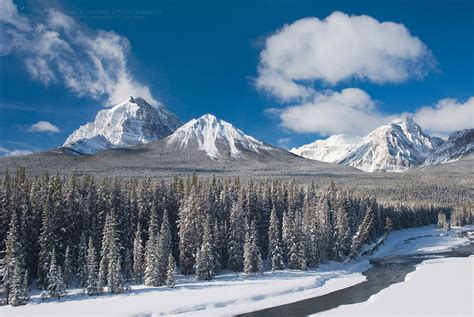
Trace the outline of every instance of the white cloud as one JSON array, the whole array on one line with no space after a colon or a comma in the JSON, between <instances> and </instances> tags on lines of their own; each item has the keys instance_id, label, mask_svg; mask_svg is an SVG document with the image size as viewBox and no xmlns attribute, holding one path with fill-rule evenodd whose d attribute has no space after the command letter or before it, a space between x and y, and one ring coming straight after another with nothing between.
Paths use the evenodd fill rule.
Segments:
<instances>
[{"instance_id":1,"label":"white cloud","mask_svg":"<svg viewBox=\"0 0 474 317\"><path fill-rule=\"evenodd\" d=\"M33 79L38 80L47 85L54 83L64 84L71 91L79 96L87 96L97 99L106 98L108 105L117 104L131 95L142 97L152 104L159 104L152 95L148 86L140 82L133 77L128 66L128 56L130 52L130 43L126 38L116 33L107 31L90 29L76 21L71 17L55 10L48 10L45 19L33 19L19 13L16 7L11 0L2 0L0 10L0 40L2 44L0 55L15 54L24 61L26 69ZM2 7L8 10L2 12Z\"/></svg>"},{"instance_id":2,"label":"white cloud","mask_svg":"<svg viewBox=\"0 0 474 317\"><path fill-rule=\"evenodd\" d=\"M420 108L410 113L383 113L378 109L377 105L365 91L355 88L346 88L338 92L331 89L322 89L356 80L362 80L377 84L402 82L414 77L421 77L435 66L435 61L429 50L421 40L411 34L403 24L391 22L381 22L369 16L352 16L339 12L335 12L324 19L309 17L284 26L266 39L264 48L261 53L256 87L279 99L282 103L294 103L281 109L267 109L266 113L277 115L281 121L281 126L298 133L317 133L323 135L339 134L344 133L359 136L364 135L380 125L387 123L398 117L409 115L426 131L438 135L444 135L460 129L472 128L474 120L474 96L464 103L451 99L441 100L434 106Z\"/></svg>"},{"instance_id":3,"label":"white cloud","mask_svg":"<svg viewBox=\"0 0 474 317\"><path fill-rule=\"evenodd\" d=\"M413 115L415 121L424 129L432 133L443 135L458 130L470 128L474 128L474 97L470 97L466 102L462 103L455 99L445 99L438 101L437 105L419 108Z\"/></svg>"},{"instance_id":4,"label":"white cloud","mask_svg":"<svg viewBox=\"0 0 474 317\"><path fill-rule=\"evenodd\" d=\"M424 131L439 136L446 136L455 131L474 127L474 96L463 103L453 99L442 99L435 106L422 107L411 113L397 113L389 114L383 113L378 109L377 104L365 91L355 88L347 88L339 92L327 91L318 93L310 100L294 106L290 106L282 109L267 109L267 113L277 115L281 122L281 126L298 133L317 133L323 135L346 134L357 136L363 136L377 127L403 116L412 116L415 122L419 124Z\"/></svg>"},{"instance_id":5,"label":"white cloud","mask_svg":"<svg viewBox=\"0 0 474 317\"><path fill-rule=\"evenodd\" d=\"M0 157L5 156L3 157L18 156L27 155L33 153L32 151L26 150L15 149L13 150L9 150L1 146L0 147Z\"/></svg>"},{"instance_id":6,"label":"white cloud","mask_svg":"<svg viewBox=\"0 0 474 317\"><path fill-rule=\"evenodd\" d=\"M50 132L55 133L60 132L59 128L53 124L47 121L40 121L36 123L31 125L27 130L29 132Z\"/></svg>"},{"instance_id":7,"label":"white cloud","mask_svg":"<svg viewBox=\"0 0 474 317\"><path fill-rule=\"evenodd\" d=\"M302 19L285 26L274 34L266 39L265 47L260 56L259 74L256 83L257 87L284 101L295 99L307 98L316 93L313 87L314 82L320 82L325 85L334 85L342 81L352 79L361 79L376 83L400 82L412 77L421 76L433 66L434 61L429 50L419 38L412 36L403 24L391 22L380 22L369 16L350 16L340 12L335 12L323 20L313 17Z\"/></svg>"},{"instance_id":8,"label":"white cloud","mask_svg":"<svg viewBox=\"0 0 474 317\"><path fill-rule=\"evenodd\" d=\"M30 29L30 26L27 18L21 16L18 12L17 8L11 0L2 0L0 3L0 22L7 23L12 25L16 28L20 30L27 31Z\"/></svg>"},{"instance_id":9,"label":"white cloud","mask_svg":"<svg viewBox=\"0 0 474 317\"><path fill-rule=\"evenodd\" d=\"M338 92L329 91L317 93L315 97L311 100L298 105L287 107L278 111L278 116L283 127L299 133L317 133L323 135L327 135L340 134L344 133L359 136L364 135L378 126L392 120L397 116L386 115L377 110L376 104L366 92L360 89L354 88L348 88Z\"/></svg>"}]
</instances>

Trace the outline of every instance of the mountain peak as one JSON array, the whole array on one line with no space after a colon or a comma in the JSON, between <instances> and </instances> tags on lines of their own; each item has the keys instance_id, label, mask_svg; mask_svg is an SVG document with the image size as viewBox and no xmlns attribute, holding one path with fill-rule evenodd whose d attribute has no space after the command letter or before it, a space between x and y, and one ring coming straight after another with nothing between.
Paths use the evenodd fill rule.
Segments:
<instances>
[{"instance_id":1,"label":"mountain peak","mask_svg":"<svg viewBox=\"0 0 474 317\"><path fill-rule=\"evenodd\" d=\"M427 166L456 161L468 154L474 153L474 129L466 129L453 132L449 137L447 141L442 144L436 150L432 152L424 162L423 166Z\"/></svg>"},{"instance_id":2,"label":"mountain peak","mask_svg":"<svg viewBox=\"0 0 474 317\"><path fill-rule=\"evenodd\" d=\"M345 134L331 136L324 140L317 140L312 143L304 145L298 148L294 148L290 151L293 153L306 158L326 162L337 162L342 159L358 140L358 139Z\"/></svg>"},{"instance_id":3,"label":"mountain peak","mask_svg":"<svg viewBox=\"0 0 474 317\"><path fill-rule=\"evenodd\" d=\"M291 151L306 158L329 162L337 162L346 165L352 166L367 172L380 171L385 171L400 172L412 167L421 165L429 155L441 145L440 140L424 134L420 126L409 116L405 116L396 119L387 124L380 126L361 139L351 138L346 135L334 135L325 140L320 140Z\"/></svg>"},{"instance_id":4,"label":"mountain peak","mask_svg":"<svg viewBox=\"0 0 474 317\"><path fill-rule=\"evenodd\" d=\"M199 118L196 120L202 120L212 122L218 121L217 117L213 115L208 113L203 115Z\"/></svg>"},{"instance_id":5,"label":"mountain peak","mask_svg":"<svg viewBox=\"0 0 474 317\"><path fill-rule=\"evenodd\" d=\"M97 114L95 120L82 126L71 134L65 141L64 146L85 154L94 154L102 150L113 148L129 147L137 144L144 143L161 139L173 133L181 124L180 120L174 114L170 112L161 104L157 107L151 106L145 99L138 97L131 97L124 101L112 107L112 108L100 110Z\"/></svg>"},{"instance_id":6,"label":"mountain peak","mask_svg":"<svg viewBox=\"0 0 474 317\"><path fill-rule=\"evenodd\" d=\"M261 150L270 148L254 138L245 134L240 130L234 127L233 125L210 114L206 114L196 119L193 119L176 130L172 135L167 138L168 145L178 145L183 148L196 148L200 151L204 151L207 156L212 159L217 159L224 156L237 157L241 156L243 152L248 151L257 153Z\"/></svg>"},{"instance_id":7,"label":"mountain peak","mask_svg":"<svg viewBox=\"0 0 474 317\"><path fill-rule=\"evenodd\" d=\"M392 121L390 124L379 127L360 140L341 162L341 163L355 167L367 172L381 171L401 172L411 167L417 166L423 163L430 153L438 146L438 142L433 141L429 136L424 134L420 126L414 122L412 118L408 116Z\"/></svg>"},{"instance_id":8,"label":"mountain peak","mask_svg":"<svg viewBox=\"0 0 474 317\"><path fill-rule=\"evenodd\" d=\"M412 117L407 115L408 116L405 116L399 117L391 121L391 124L402 125L416 125Z\"/></svg>"}]
</instances>

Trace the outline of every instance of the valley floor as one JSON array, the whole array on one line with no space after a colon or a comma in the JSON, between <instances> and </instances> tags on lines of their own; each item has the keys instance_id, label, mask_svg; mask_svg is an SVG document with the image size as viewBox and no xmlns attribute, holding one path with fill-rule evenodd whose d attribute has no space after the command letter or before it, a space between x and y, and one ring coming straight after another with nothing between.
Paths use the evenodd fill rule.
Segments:
<instances>
[{"instance_id":1,"label":"valley floor","mask_svg":"<svg viewBox=\"0 0 474 317\"><path fill-rule=\"evenodd\" d=\"M231 273L222 274L212 281L197 281L192 277L179 276L175 288L152 288L141 286L134 286L132 292L122 295L90 297L81 295L79 290L70 290L67 297L59 301L41 301L38 295L33 295L31 301L28 305L17 307L1 307L0 312L2 316L82 316L154 316L171 314L196 315L229 315L252 311L323 295L365 281L365 276L361 274L370 267L369 260L389 255L417 254L432 253L447 251L456 246L469 244L469 239L458 237L457 233L463 229L455 228L449 232L431 226L420 228L406 229L393 232L387 238L385 242L375 254L347 263L331 262L305 272L288 270L253 276L239 275ZM443 259L424 262L417 271L408 276L408 282L413 277L414 282L406 283L412 292L424 291L427 287L420 287L427 278L435 279L439 278L440 283L446 282L447 288L440 287L438 291L444 293L445 301L439 300L440 305L451 307L450 299L460 293L459 300L463 299L465 295L464 286L454 287L459 279L463 283L472 281L472 268L471 275L460 275L472 261L473 257L465 259ZM397 283L374 296L376 302L381 298L380 305L372 305L364 303L341 307L328 313L345 314L355 305L360 314L366 314L363 309L371 309L374 313L394 296L408 296L404 289L398 289ZM437 277L432 274L445 274L450 276ZM432 289L431 293L436 293L437 289ZM465 305L471 301L464 301Z\"/></svg>"}]
</instances>

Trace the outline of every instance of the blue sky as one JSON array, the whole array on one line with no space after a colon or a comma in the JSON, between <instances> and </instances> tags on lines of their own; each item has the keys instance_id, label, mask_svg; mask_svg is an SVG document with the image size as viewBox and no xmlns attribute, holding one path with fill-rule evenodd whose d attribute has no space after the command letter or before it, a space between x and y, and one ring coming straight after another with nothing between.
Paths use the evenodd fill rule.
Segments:
<instances>
[{"instance_id":1,"label":"blue sky","mask_svg":"<svg viewBox=\"0 0 474 317\"><path fill-rule=\"evenodd\" d=\"M4 49L0 49L0 147L10 150L42 150L61 145L70 133L95 117L96 112L118 97L114 83L96 81L92 86L87 78L96 76L88 52L92 45L77 41L77 36L58 35L77 53L72 60L66 51L66 65L71 65L73 71L66 76L58 66L50 71L49 64L40 64L38 56L47 62L53 57L29 35L32 28L42 27L41 33L57 30L50 23L50 10L57 10L87 40L105 39L110 45L110 30L118 37L112 43L125 50L123 55L110 60L100 55L104 51L93 47L94 56L104 59L113 75L129 74L132 79L123 84L135 91L144 91L180 117L183 122L206 113L211 113L234 124L248 134L268 143L289 147L300 145L334 133L364 134L371 127L406 112L414 114L423 128L437 135L446 135L453 130L473 125L474 65L474 10L472 1L183 1L84 1L52 2L39 5L25 1L15 1L16 11L0 17L0 41L5 40ZM344 38L345 27L328 18L336 11L342 12L339 18L353 30L351 46L345 42L333 44L334 52L319 55L319 48L329 45L330 39ZM285 73L283 86L295 84L306 92L282 96L282 86L275 87L275 80L282 79L263 75L276 72ZM295 57L291 67L277 58L282 55ZM397 31L395 35L380 22L395 22ZM135 10L118 19L114 10ZM306 41L314 41L313 51L306 51ZM293 36L302 28L310 37ZM338 66L321 72L319 68L329 64ZM341 65L347 68L347 73L338 77ZM347 56L356 45L358 56ZM123 56L124 61L118 68L114 63ZM373 31L376 37L358 36ZM268 40L272 36L276 44L270 48ZM266 60L260 56L265 49L269 54ZM390 67L395 65L394 76L390 77ZM316 61L311 70L305 63ZM10 29L22 36L13 38ZM288 39L296 44L285 48ZM17 39L21 43L15 47L12 39ZM44 122L57 126L58 132ZM407 49L400 53L398 49L405 45ZM73 84L67 76L76 76ZM9 5L12 0L6 0L2 5ZM368 16L360 21L355 16ZM286 24L288 28L284 33L281 28Z\"/></svg>"}]
</instances>

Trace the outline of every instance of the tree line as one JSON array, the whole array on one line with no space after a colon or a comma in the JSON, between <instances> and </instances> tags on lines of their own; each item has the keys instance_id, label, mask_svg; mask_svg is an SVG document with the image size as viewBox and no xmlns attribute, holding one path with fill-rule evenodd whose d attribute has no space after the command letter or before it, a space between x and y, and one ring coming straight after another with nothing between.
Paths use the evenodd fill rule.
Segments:
<instances>
[{"instance_id":1,"label":"tree line","mask_svg":"<svg viewBox=\"0 0 474 317\"><path fill-rule=\"evenodd\" d=\"M57 298L64 296L67 288L78 287L91 296L104 292L119 293L126 291L133 284L144 284L148 286L175 286L177 272L187 275L195 274L198 279L210 280L222 270L252 274L268 270L296 269L303 270L331 260L344 261L356 257L364 244L372 241L392 230L437 223L439 212L447 213L450 209L428 206L380 205L374 197L356 196L338 188L334 184L324 187L309 183L276 180L243 182L238 178L210 179L198 179L196 175L168 180L95 178L91 175L44 175L33 178L26 177L24 169L19 169L15 175L6 174L0 182L0 248L1 252L0 287L3 304L20 305L28 302L28 290L34 287L43 291L42 296Z\"/></svg>"}]
</instances>

